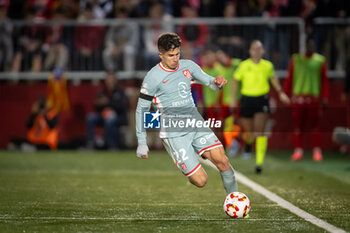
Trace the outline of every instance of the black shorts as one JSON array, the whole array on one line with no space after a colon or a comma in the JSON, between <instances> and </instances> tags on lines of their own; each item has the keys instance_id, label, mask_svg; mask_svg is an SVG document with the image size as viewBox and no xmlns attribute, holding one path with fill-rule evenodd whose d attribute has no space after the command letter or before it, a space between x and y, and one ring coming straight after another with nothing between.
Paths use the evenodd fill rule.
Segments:
<instances>
[{"instance_id":1,"label":"black shorts","mask_svg":"<svg viewBox=\"0 0 350 233\"><path fill-rule=\"evenodd\" d=\"M269 98L267 94L265 95L255 97L251 97L242 95L241 97L240 104L240 116L246 118L252 118L255 114L256 113L261 113L259 112L266 113L270 113Z\"/></svg>"}]
</instances>

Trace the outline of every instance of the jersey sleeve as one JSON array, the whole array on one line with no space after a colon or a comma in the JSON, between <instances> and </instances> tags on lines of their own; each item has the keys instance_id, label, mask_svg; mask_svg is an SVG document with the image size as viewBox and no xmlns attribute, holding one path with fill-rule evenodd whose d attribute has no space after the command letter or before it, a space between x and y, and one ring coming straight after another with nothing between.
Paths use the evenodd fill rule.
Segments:
<instances>
[{"instance_id":1,"label":"jersey sleeve","mask_svg":"<svg viewBox=\"0 0 350 233\"><path fill-rule=\"evenodd\" d=\"M244 72L243 71L244 67L244 63L240 63L242 64L239 64L237 69L236 70L233 75L235 80L240 81L242 80Z\"/></svg>"},{"instance_id":2,"label":"jersey sleeve","mask_svg":"<svg viewBox=\"0 0 350 233\"><path fill-rule=\"evenodd\" d=\"M200 83L209 87L214 90L218 90L218 88L214 81L215 78L211 76L206 73L195 63L191 61L189 61L190 63L190 67L191 73L195 82L196 83Z\"/></svg>"},{"instance_id":3,"label":"jersey sleeve","mask_svg":"<svg viewBox=\"0 0 350 233\"><path fill-rule=\"evenodd\" d=\"M140 95L138 99L138 103L136 109L135 117L136 121L136 135L139 143L142 142L146 142L146 132L143 128L143 112L149 110L152 100L157 90L159 82L153 79L151 73L149 72L146 76L142 84L140 92Z\"/></svg>"},{"instance_id":4,"label":"jersey sleeve","mask_svg":"<svg viewBox=\"0 0 350 233\"><path fill-rule=\"evenodd\" d=\"M275 76L275 73L273 64L270 62L268 62L268 64L267 77L270 78Z\"/></svg>"}]
</instances>

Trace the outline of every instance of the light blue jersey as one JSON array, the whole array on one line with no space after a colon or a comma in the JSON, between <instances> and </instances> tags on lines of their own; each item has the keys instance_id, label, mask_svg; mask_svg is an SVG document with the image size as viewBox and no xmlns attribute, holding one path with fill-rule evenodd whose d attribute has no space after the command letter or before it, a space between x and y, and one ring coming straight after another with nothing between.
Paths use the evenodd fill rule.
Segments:
<instances>
[{"instance_id":1,"label":"light blue jersey","mask_svg":"<svg viewBox=\"0 0 350 233\"><path fill-rule=\"evenodd\" d=\"M216 84L214 84L214 77L210 76L202 71L200 67L195 63L189 60L180 59L178 67L174 70L170 70L163 67L160 63L153 67L147 74L144 80L140 91L141 95L147 96L149 98L139 98L136 113L136 134L139 142L146 142L146 133L143 127L143 111L147 111L149 108L152 101L155 108L159 110L162 115L173 114L175 110L177 114L184 114L188 113L188 109L192 109L196 114L200 115L195 106L191 91L191 82L197 82L210 87L215 90L218 89ZM160 132L160 138L169 138L181 136L190 133L187 131L179 131L171 132L166 129L162 128Z\"/></svg>"}]
</instances>

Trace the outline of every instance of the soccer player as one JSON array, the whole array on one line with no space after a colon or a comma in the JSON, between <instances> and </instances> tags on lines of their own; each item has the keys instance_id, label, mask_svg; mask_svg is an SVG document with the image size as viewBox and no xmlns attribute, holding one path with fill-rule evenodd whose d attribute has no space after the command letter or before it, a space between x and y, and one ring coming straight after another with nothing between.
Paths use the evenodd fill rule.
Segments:
<instances>
[{"instance_id":1,"label":"soccer player","mask_svg":"<svg viewBox=\"0 0 350 233\"><path fill-rule=\"evenodd\" d=\"M294 122L294 152L291 157L291 161L297 161L303 159L302 138L303 129L306 127L311 127L311 138L313 149L313 159L316 163L322 161L322 155L320 137L320 122L322 114L322 105L326 105L328 101L329 91L329 85L326 70L326 66L325 57L314 52L314 42L310 37L306 42L306 50L305 54L293 54L290 63L287 77L284 83L284 92L292 95L292 114Z\"/></svg>"},{"instance_id":2,"label":"soccer player","mask_svg":"<svg viewBox=\"0 0 350 233\"><path fill-rule=\"evenodd\" d=\"M222 87L227 81L220 76L215 78L204 73L198 65L190 60L186 60L180 59L180 55L181 39L176 33L165 33L160 36L158 40L158 49L161 62L152 68L147 74L142 84L136 111L136 132L138 140L137 157L147 159L149 150L146 141L146 133L142 127L143 123L143 111L148 110L152 101L155 106L160 112L164 116L170 113L187 113L182 109L195 109L194 112L199 114L195 106L191 93L191 82L196 81L217 90ZM220 172L226 192L229 193L237 191L237 183L235 177L234 171L227 158L221 143L213 132L209 129L202 131L197 128L171 131L166 128L162 128L160 132L161 139L167 151L183 174L188 177L189 181L194 185L198 187L204 187L207 181L207 175L200 163L196 155L197 154L210 161L217 167Z\"/></svg>"},{"instance_id":3,"label":"soccer player","mask_svg":"<svg viewBox=\"0 0 350 233\"><path fill-rule=\"evenodd\" d=\"M267 147L267 137L264 132L270 111L268 94L270 89L269 81L270 81L275 90L278 92L280 100L284 103L289 104L289 97L283 92L277 78L274 73L274 69L273 64L269 61L262 59L264 52L263 44L258 40L254 40L249 47L250 58L241 62L234 75L234 80L232 89L233 107L237 106L236 93L238 82L240 82L241 86L240 112L241 122L244 131L243 138L246 143L245 151L242 157L249 157L251 152L251 148L255 138L256 138L256 173L261 173L264 159Z\"/></svg>"}]
</instances>

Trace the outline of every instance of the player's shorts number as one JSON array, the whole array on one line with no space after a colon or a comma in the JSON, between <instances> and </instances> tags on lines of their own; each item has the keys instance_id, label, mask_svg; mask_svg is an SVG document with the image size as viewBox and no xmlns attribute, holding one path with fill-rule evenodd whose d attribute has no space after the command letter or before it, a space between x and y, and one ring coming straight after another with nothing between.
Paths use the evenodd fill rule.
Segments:
<instances>
[{"instance_id":1,"label":"player's shorts number","mask_svg":"<svg viewBox=\"0 0 350 233\"><path fill-rule=\"evenodd\" d=\"M186 150L182 148L178 151L180 152L175 151L175 154L177 162L181 162L181 161L183 162L188 159L188 156L186 154Z\"/></svg>"}]
</instances>

